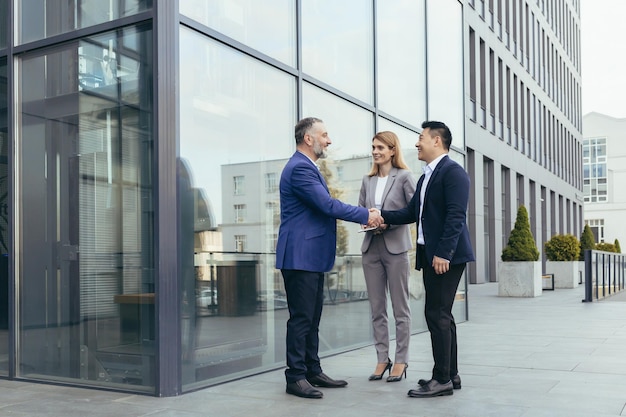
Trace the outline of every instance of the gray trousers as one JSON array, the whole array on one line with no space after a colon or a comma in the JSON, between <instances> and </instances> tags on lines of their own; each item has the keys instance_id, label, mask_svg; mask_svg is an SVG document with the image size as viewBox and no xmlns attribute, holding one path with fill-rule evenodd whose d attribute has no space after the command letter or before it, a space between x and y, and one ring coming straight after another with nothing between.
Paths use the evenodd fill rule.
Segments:
<instances>
[{"instance_id":1,"label":"gray trousers","mask_svg":"<svg viewBox=\"0 0 626 417\"><path fill-rule=\"evenodd\" d=\"M367 251L362 254L362 264L370 303L374 338L377 355L378 363L386 362L389 356L389 336L387 306L387 290L389 291L396 327L396 340L395 363L408 363L408 356L411 326L411 313L409 303L408 279L410 272L408 253L392 254L387 251L382 235L377 235L373 238Z\"/></svg>"}]
</instances>

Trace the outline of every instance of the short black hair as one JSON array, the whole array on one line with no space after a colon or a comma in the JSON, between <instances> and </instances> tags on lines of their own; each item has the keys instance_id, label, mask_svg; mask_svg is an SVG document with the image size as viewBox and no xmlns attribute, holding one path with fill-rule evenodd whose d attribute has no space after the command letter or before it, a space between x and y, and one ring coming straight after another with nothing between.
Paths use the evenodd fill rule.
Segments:
<instances>
[{"instance_id":1,"label":"short black hair","mask_svg":"<svg viewBox=\"0 0 626 417\"><path fill-rule=\"evenodd\" d=\"M442 142L446 150L449 150L452 142L452 136L450 130L445 123L438 121L424 121L421 126L423 130L424 129L428 128L443 139Z\"/></svg>"},{"instance_id":2,"label":"short black hair","mask_svg":"<svg viewBox=\"0 0 626 417\"><path fill-rule=\"evenodd\" d=\"M324 123L321 119L313 117L308 117L301 120L296 124L295 129L295 136L296 146L302 143L304 139L304 136L315 123Z\"/></svg>"}]
</instances>

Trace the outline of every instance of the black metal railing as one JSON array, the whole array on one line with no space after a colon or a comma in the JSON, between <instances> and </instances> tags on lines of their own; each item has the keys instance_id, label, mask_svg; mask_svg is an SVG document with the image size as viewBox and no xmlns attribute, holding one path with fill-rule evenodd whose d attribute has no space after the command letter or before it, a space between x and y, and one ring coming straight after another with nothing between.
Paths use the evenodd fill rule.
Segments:
<instances>
[{"instance_id":1,"label":"black metal railing","mask_svg":"<svg viewBox=\"0 0 626 417\"><path fill-rule=\"evenodd\" d=\"M623 291L625 287L626 254L615 253L595 250L585 250L585 298L581 301L586 302L591 302L595 300L599 300L610 295Z\"/></svg>"}]
</instances>

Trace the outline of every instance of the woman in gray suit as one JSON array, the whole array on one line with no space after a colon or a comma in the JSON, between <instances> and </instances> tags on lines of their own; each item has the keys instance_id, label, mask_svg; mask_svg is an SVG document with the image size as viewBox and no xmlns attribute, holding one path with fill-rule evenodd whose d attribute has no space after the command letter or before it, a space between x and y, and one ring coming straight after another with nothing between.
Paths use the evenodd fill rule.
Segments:
<instances>
[{"instance_id":1,"label":"woman in gray suit","mask_svg":"<svg viewBox=\"0 0 626 417\"><path fill-rule=\"evenodd\" d=\"M391 225L384 224L374 230L367 231L362 244L362 263L371 309L373 332L377 357L377 367L368 380L381 380L388 370L387 382L397 382L406 376L411 325L411 314L409 304L408 280L410 272L408 250L412 248L412 242L408 225ZM416 182L403 159L397 134L389 131L384 131L376 134L372 140L373 168L363 179L360 192L359 205L364 207L391 210L405 208L411 200L416 188ZM395 364L391 361L389 353L389 335L387 309L387 290L391 299L396 328Z\"/></svg>"}]
</instances>

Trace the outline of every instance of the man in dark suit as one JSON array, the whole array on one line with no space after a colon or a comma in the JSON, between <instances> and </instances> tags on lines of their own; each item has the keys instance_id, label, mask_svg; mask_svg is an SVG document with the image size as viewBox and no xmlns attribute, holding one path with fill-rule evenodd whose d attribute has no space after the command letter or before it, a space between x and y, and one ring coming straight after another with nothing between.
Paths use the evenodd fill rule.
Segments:
<instances>
[{"instance_id":1,"label":"man in dark suit","mask_svg":"<svg viewBox=\"0 0 626 417\"><path fill-rule=\"evenodd\" d=\"M434 366L431 379L418 381L418 388L407 392L410 397L430 397L453 394L453 389L461 389L461 381L458 373L456 328L452 310L457 288L467 262L475 261L466 222L466 216L470 187L469 175L459 164L449 158L448 153L452 138L449 128L443 122L427 121L422 124L423 130L416 145L419 159L427 164L418 182L415 194L406 208L394 211L381 211L387 224L404 224L418 221L417 257L416 270L422 270L426 297L425 304L425 315L431 338Z\"/></svg>"},{"instance_id":2,"label":"man in dark suit","mask_svg":"<svg viewBox=\"0 0 626 417\"><path fill-rule=\"evenodd\" d=\"M320 158L326 158L326 148L332 143L322 120L315 118L304 118L295 127L296 151L286 165L281 175L280 186L281 221L276 250L276 268L282 271L290 316L287 325L286 346L287 350L286 393L307 398L322 398L323 394L313 386L333 388L347 386L346 381L332 379L322 372L318 354L319 342L319 324L322 312L324 273L331 270L335 262L336 246L336 219L374 226L384 223L379 210L348 205L331 197L326 183L315 162Z\"/></svg>"}]
</instances>

